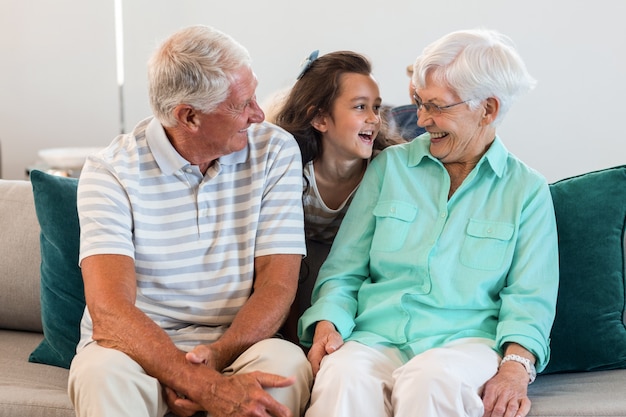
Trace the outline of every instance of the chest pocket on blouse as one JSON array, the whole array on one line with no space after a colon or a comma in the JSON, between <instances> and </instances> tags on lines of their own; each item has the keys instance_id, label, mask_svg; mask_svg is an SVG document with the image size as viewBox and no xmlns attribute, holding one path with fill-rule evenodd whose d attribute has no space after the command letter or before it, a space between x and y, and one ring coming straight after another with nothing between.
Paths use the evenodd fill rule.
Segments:
<instances>
[{"instance_id":1,"label":"chest pocket on blouse","mask_svg":"<svg viewBox=\"0 0 626 417\"><path fill-rule=\"evenodd\" d=\"M467 228L460 256L461 263L467 267L484 270L495 270L501 267L515 229L514 224L499 222L492 222L470 219Z\"/></svg>"},{"instance_id":2,"label":"chest pocket on blouse","mask_svg":"<svg viewBox=\"0 0 626 417\"><path fill-rule=\"evenodd\" d=\"M376 219L376 226L372 242L372 251L390 252L399 250L403 246L409 231L410 225L416 218L417 210L416 206L400 201L383 201L378 203L374 209L373 214Z\"/></svg>"}]
</instances>

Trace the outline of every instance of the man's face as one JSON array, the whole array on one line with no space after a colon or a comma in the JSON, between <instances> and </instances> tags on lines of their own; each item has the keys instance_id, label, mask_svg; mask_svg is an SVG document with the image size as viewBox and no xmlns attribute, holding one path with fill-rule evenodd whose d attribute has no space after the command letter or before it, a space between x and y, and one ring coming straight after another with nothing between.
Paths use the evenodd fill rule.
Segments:
<instances>
[{"instance_id":1,"label":"man's face","mask_svg":"<svg viewBox=\"0 0 626 417\"><path fill-rule=\"evenodd\" d=\"M247 129L253 123L259 123L263 121L265 116L256 99L255 91L258 83L255 75L249 67L243 67L232 74L232 81L229 95L225 101L218 106L216 110L208 114L201 113L199 116L200 120L199 140L197 144L200 149L197 151L209 154L214 158L242 150L247 145Z\"/></svg>"}]
</instances>

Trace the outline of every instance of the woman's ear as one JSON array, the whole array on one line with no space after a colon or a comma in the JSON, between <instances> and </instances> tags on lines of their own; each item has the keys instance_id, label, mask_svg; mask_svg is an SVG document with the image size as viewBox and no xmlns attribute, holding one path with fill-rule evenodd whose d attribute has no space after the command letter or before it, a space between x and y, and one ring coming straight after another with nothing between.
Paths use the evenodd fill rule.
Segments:
<instances>
[{"instance_id":1,"label":"woman's ear","mask_svg":"<svg viewBox=\"0 0 626 417\"><path fill-rule=\"evenodd\" d=\"M484 108L484 112L482 122L484 125L488 125L492 124L495 119L496 119L499 112L500 106L499 100L495 97L490 97L485 100Z\"/></svg>"}]
</instances>

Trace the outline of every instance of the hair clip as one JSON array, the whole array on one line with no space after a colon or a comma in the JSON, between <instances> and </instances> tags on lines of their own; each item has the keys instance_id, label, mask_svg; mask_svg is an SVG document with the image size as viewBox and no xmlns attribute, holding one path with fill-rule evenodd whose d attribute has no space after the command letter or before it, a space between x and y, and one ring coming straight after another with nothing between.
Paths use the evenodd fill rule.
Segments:
<instances>
[{"instance_id":1,"label":"hair clip","mask_svg":"<svg viewBox=\"0 0 626 417\"><path fill-rule=\"evenodd\" d=\"M319 54L319 50L315 50L306 58L305 58L301 64L301 70L297 78L297 80L301 79L302 77L310 67L313 61L314 61L318 58Z\"/></svg>"}]
</instances>

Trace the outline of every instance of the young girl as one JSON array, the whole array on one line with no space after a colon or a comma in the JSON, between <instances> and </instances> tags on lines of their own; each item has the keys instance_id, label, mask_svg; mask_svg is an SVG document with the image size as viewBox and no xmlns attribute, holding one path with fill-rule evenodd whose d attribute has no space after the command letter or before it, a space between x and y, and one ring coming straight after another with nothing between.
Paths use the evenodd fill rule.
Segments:
<instances>
[{"instance_id":1,"label":"young girl","mask_svg":"<svg viewBox=\"0 0 626 417\"><path fill-rule=\"evenodd\" d=\"M308 255L303 261L300 276L300 283L296 302L297 318L310 304L311 290L321 264L325 259L354 193L360 182L370 159L388 145L402 143L401 137L393 138L387 136L385 124L381 119L381 99L378 85L371 73L371 64L364 56L350 51L338 51L318 57L315 51L307 60L295 84L284 99L275 116L275 123L293 134L300 147L302 155L304 183L303 199L305 219L305 231Z\"/></svg>"}]
</instances>

